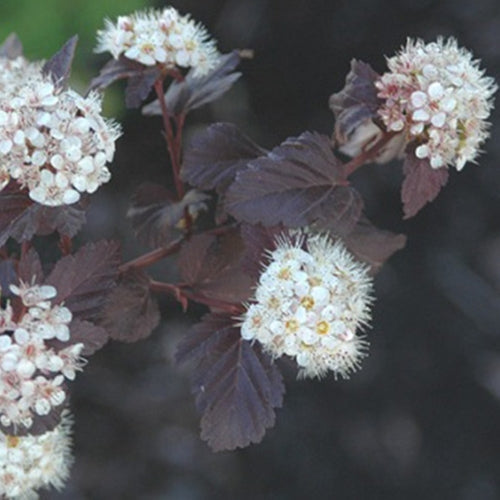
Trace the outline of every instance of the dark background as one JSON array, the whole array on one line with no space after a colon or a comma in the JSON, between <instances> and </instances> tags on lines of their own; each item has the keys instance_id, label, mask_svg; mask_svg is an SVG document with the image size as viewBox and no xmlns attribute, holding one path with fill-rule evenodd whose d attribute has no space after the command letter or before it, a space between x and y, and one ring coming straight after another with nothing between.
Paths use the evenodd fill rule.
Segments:
<instances>
[{"instance_id":1,"label":"dark background","mask_svg":"<svg viewBox=\"0 0 500 500\"><path fill-rule=\"evenodd\" d=\"M47 499L202 500L209 499L427 499L490 500L500 498L500 221L499 120L494 113L491 137L477 165L468 164L462 173L452 172L450 182L438 199L413 219L403 222L398 191L402 177L400 165L366 166L353 179L365 196L368 216L380 227L408 234L407 248L395 255L377 276L370 356L350 381L296 381L293 373L287 374L287 392L284 408L278 411L277 423L261 444L233 452L213 454L198 437L198 419L189 390L188 372L174 367L172 359L176 342L203 310L195 307L187 318L171 300L161 300L164 322L147 341L129 345L110 344L93 358L73 386L72 404L75 416L75 465L66 491L46 494ZM384 71L384 55L391 55L411 36L431 41L439 35L453 36L480 58L489 75L497 77L500 70L500 3L495 0L377 0L335 1L287 0L178 0L172 5L203 22L218 41L219 49L254 48L255 58L242 64L243 78L222 100L189 116L186 136L213 121L232 121L266 148L307 129L331 134L334 120L327 104L329 95L342 87L352 57L369 62L378 72ZM133 239L125 215L128 195L144 179L168 183L165 149L160 134L160 118L144 118L137 112L122 113L115 102L119 84L107 105L121 116L125 135L119 142L111 182L96 194L83 239L114 237L124 240L126 257L134 257L144 250ZM95 73L103 58L88 54L85 64ZM172 272L172 263L157 266L156 272L164 275ZM71 27L78 31L78 11L76 5Z\"/></svg>"}]
</instances>

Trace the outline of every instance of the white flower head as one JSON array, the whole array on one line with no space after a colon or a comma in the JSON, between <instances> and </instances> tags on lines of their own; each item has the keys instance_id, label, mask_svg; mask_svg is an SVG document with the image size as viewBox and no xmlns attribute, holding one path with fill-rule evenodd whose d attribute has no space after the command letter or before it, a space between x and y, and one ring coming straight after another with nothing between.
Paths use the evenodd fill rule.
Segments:
<instances>
[{"instance_id":1,"label":"white flower head","mask_svg":"<svg viewBox=\"0 0 500 500\"><path fill-rule=\"evenodd\" d=\"M174 7L167 7L162 10L139 11L128 16L119 17L115 23L109 20L105 20L105 29L97 31L98 44L95 52L109 52L116 60L122 55L129 59L134 60L146 66L162 65L168 68L193 68L194 76L202 76L212 69L217 63L219 56L214 41L210 39L205 28L191 19L189 15L182 16Z\"/></svg>"},{"instance_id":2,"label":"white flower head","mask_svg":"<svg viewBox=\"0 0 500 500\"><path fill-rule=\"evenodd\" d=\"M71 450L72 441L71 436L72 417L65 411L62 415L62 420L53 430L37 436L30 435L24 436L13 436L0 433L0 497L10 499L38 499L37 489L53 487L61 489L69 476L69 471L73 461Z\"/></svg>"},{"instance_id":3,"label":"white flower head","mask_svg":"<svg viewBox=\"0 0 500 500\"><path fill-rule=\"evenodd\" d=\"M101 98L95 93L84 98L72 90L57 87L50 76L42 74L42 64L29 62L22 58L11 60L0 57L0 190L13 178L23 187L27 189L32 200L49 207L74 203L80 199L81 193L92 192L110 178L106 163L113 159L116 139L120 136L120 129L114 122L105 120L101 115Z\"/></svg>"},{"instance_id":4,"label":"white flower head","mask_svg":"<svg viewBox=\"0 0 500 500\"><path fill-rule=\"evenodd\" d=\"M11 292L20 298L24 307L23 310L14 315L12 306L8 303L4 309L0 309L0 423L5 427L21 427L30 429L36 417L48 415L52 410L61 406L67 398L63 385L66 380L73 380L77 372L83 368L85 361L81 356L84 347L83 343L68 343L71 339L70 324L72 320L72 312L64 306L53 302L57 297L57 288L47 285L28 284L21 282L18 286L10 285Z\"/></svg>"},{"instance_id":5,"label":"white flower head","mask_svg":"<svg viewBox=\"0 0 500 500\"><path fill-rule=\"evenodd\" d=\"M470 52L458 46L456 40L452 38L445 40L440 38L435 42L426 44L421 40L408 39L406 46L396 55L387 60L389 71L383 74L375 84L378 90L378 96L384 101L378 112L388 130L393 132L405 134L408 141L416 141L415 155L421 159L428 159L432 168L453 166L461 170L466 162L474 161L480 151L481 146L488 136L489 123L486 121L493 106L492 97L497 88L492 78L484 76L484 71L479 68L479 61L474 59Z\"/></svg>"},{"instance_id":6,"label":"white flower head","mask_svg":"<svg viewBox=\"0 0 500 500\"><path fill-rule=\"evenodd\" d=\"M356 261L340 241L334 242L326 235L301 235L292 237L283 235L277 239L277 249L269 253L269 263L260 276L253 301L242 318L241 329L242 337L247 340L257 340L270 355L275 358L285 355L295 358L300 368L299 376L320 377L331 371L337 376L346 378L359 367L360 361L366 354L368 343L356 333L358 329L368 326L370 318L370 306L372 302L372 282L367 266Z\"/></svg>"}]
</instances>

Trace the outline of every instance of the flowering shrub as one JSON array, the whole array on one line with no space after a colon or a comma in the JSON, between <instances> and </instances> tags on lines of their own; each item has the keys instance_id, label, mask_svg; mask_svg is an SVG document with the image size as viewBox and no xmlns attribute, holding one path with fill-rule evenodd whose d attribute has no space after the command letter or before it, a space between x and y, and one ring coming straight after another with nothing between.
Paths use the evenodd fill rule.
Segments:
<instances>
[{"instance_id":1,"label":"flowering shrub","mask_svg":"<svg viewBox=\"0 0 500 500\"><path fill-rule=\"evenodd\" d=\"M201 417L201 435L213 450L230 450L259 442L275 420L275 409L282 405L285 390L280 365L284 357L296 367L298 376L347 378L360 368L368 352L367 334L374 297L374 275L391 255L405 246L405 236L375 227L366 216L362 196L350 182L350 175L365 164L403 158L402 202L405 217L412 217L437 195L447 181L450 165L459 170L475 158L488 133L487 121L496 85L478 69L478 62L453 40L430 43L410 40L398 55L388 59L388 71L379 76L368 64L353 60L344 88L329 98L335 121L333 136L307 131L266 151L231 123L216 123L198 133L184 151L181 133L190 112L222 96L241 75L235 70L250 51L219 54L203 27L169 7L159 11L140 12L108 21L98 35L97 52L109 52L112 57L92 81L86 98L67 87L77 38L71 39L46 63L26 61L18 38L10 36L0 50L0 278L3 287L0 320L0 494L7 498L34 497L42 486L62 487L71 465L67 410L69 385L91 356L110 339L131 343L148 337L161 320L156 294L170 294L185 309L193 302L206 306L208 312L186 334L178 346L176 361L193 365L192 388ZM118 243L109 241L83 244L75 251L73 239L84 225L89 195L108 180L119 126L101 116L100 93L117 79L127 79L125 101L129 107L141 107L144 115L162 116L174 186L147 183L137 188L127 214L138 239L152 250L128 262L122 262ZM178 278L171 282L159 281L145 271L147 267L177 253ZM42 262L37 251L43 236L57 234L56 262ZM345 163L338 151L353 157Z\"/></svg>"}]
</instances>

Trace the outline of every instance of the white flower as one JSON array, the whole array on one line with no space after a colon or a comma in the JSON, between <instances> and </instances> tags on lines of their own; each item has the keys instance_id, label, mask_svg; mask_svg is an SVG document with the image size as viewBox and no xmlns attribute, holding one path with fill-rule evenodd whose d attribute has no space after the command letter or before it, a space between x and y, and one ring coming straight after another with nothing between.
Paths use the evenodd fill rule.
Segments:
<instances>
[{"instance_id":1,"label":"white flower","mask_svg":"<svg viewBox=\"0 0 500 500\"><path fill-rule=\"evenodd\" d=\"M54 206L76 203L83 192L93 192L103 183L108 181L110 177L106 164L113 159L116 139L120 136L119 126L102 118L100 97L94 93L84 98L70 89L65 90L54 85L50 76L43 75L40 63L30 63L22 58L11 61L0 57L0 189L6 186L10 179L15 179L23 187L28 188L31 199L43 205ZM93 165L91 169L82 167L82 162Z\"/></svg>"},{"instance_id":2,"label":"white flower","mask_svg":"<svg viewBox=\"0 0 500 500\"><path fill-rule=\"evenodd\" d=\"M84 347L82 343L70 344L63 347L55 347L49 342L54 339L64 343L71 341L71 332L69 326L72 320L72 314L65 306L51 303L57 296L56 288L49 285L28 284L21 282L18 286L10 285L11 291L20 298L25 308L19 317L14 320L11 304L0 310L0 422L4 427L15 426L32 427L34 417L49 414L53 408L59 407L67 397L62 385L65 380L73 380L77 371L83 368L85 361L80 355Z\"/></svg>"},{"instance_id":3,"label":"white flower","mask_svg":"<svg viewBox=\"0 0 500 500\"><path fill-rule=\"evenodd\" d=\"M122 54L129 59L137 61L146 66L163 65L167 67L193 68L195 76L202 76L212 69L217 63L219 55L214 43L209 37L204 27L194 22L189 15L183 16L175 9L170 6L162 10L154 10L135 13L129 16L119 17L115 24L105 19L105 28L98 31L98 44L95 52L109 52L117 60Z\"/></svg>"},{"instance_id":4,"label":"white flower","mask_svg":"<svg viewBox=\"0 0 500 500\"><path fill-rule=\"evenodd\" d=\"M73 460L71 452L71 432L72 420L68 412L63 412L62 420L53 430L37 436L16 436L6 435L0 432L0 497L10 499L38 499L37 489L52 487L60 490L69 476L69 471Z\"/></svg>"},{"instance_id":5,"label":"white flower","mask_svg":"<svg viewBox=\"0 0 500 500\"><path fill-rule=\"evenodd\" d=\"M364 357L368 343L356 335L357 329L369 325L372 283L367 266L357 262L340 241L334 242L326 235L299 235L292 238L283 236L277 239L277 248L269 254L270 262L261 275L255 293L254 302L249 305L241 324L241 336L247 340L258 340L269 354L276 358L285 354L295 358L301 370L299 374L308 377L321 377L329 371L346 378L359 367L360 359Z\"/></svg>"},{"instance_id":6,"label":"white flower","mask_svg":"<svg viewBox=\"0 0 500 500\"><path fill-rule=\"evenodd\" d=\"M479 69L479 61L475 60L470 52L457 46L457 42L453 39L444 40L440 38L435 42L426 44L421 40L408 40L406 46L395 56L387 60L389 71L383 74L376 84L379 98L384 99L378 113L389 131L403 133L408 141L416 141L415 155L420 159L428 158L433 169L454 165L460 171L468 161L474 161L480 150L481 145L489 135L487 119L493 106L492 97L497 88L492 78L484 76L484 71Z\"/></svg>"}]
</instances>

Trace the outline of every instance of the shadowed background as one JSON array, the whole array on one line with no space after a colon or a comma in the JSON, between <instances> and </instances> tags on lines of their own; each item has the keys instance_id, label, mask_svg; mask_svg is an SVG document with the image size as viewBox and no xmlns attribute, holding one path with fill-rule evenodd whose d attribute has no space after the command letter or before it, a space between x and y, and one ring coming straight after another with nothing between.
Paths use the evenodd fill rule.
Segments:
<instances>
[{"instance_id":1,"label":"shadowed background","mask_svg":"<svg viewBox=\"0 0 500 500\"><path fill-rule=\"evenodd\" d=\"M73 385L72 405L75 416L75 466L65 492L44 494L47 499L203 500L208 499L427 499L492 500L500 497L500 290L500 135L498 113L493 115L492 135L477 166L468 164L462 173L452 172L450 182L438 199L410 221L402 221L398 190L402 177L400 164L365 167L355 174L354 181L365 196L367 214L378 226L409 235L406 249L395 255L377 276L370 355L350 381L296 381L289 372L284 408L278 411L277 423L261 444L231 453L213 454L198 437L198 419L189 390L188 371L174 368L172 358L176 342L204 310L194 306L185 317L173 301L161 299L164 322L147 341L129 345L112 343L95 356ZM431 41L439 35L454 36L478 57L489 75L498 78L500 70L500 4L495 0L405 0L401 1L377 0L177 0L172 5L205 24L223 52L236 48L254 48L255 58L242 64L243 77L223 99L190 115L186 131L187 142L194 131L214 121L231 121L264 147L271 147L288 137L309 129L330 134L334 125L327 98L342 87L352 57L368 62L379 72L384 71L384 54L391 55L411 36ZM125 215L128 198L138 183L147 180L169 183L165 149L160 133L160 118L144 118L136 111L128 112L122 107L123 87L118 84L106 95L105 112L123 122L124 137L118 141L112 181L95 195L83 239L117 238L123 241L125 258L131 258L146 250L135 242ZM6 0L0 6L2 39L11 31L17 31L30 58L47 58L75 32L81 36L71 85L82 90L106 58L92 54L95 31L103 26L102 17L128 13L137 8L166 4L134 0L36 1ZM169 263L157 266L155 272L167 277L173 269Z\"/></svg>"}]
</instances>

